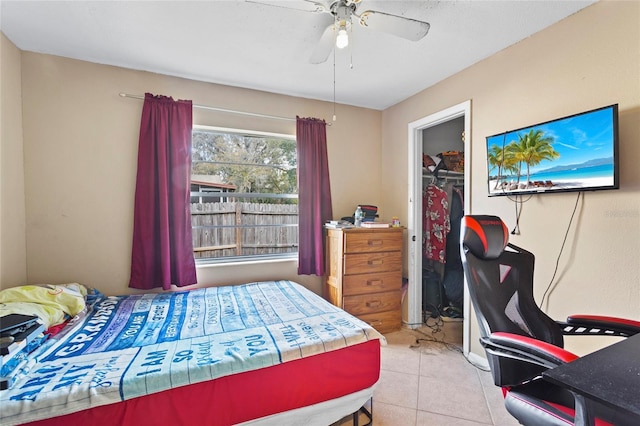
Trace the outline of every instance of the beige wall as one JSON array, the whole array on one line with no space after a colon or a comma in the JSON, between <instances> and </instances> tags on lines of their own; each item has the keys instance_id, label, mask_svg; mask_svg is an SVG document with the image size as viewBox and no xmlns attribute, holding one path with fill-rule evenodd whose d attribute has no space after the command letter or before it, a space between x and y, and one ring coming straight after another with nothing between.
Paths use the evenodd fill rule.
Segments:
<instances>
[{"instance_id":1,"label":"beige wall","mask_svg":"<svg viewBox=\"0 0 640 426\"><path fill-rule=\"evenodd\" d=\"M22 107L21 94L20 51L0 32L0 173L0 289L25 283L27 278L26 256L25 211L25 200L22 123L21 119Z\"/></svg>"},{"instance_id":2,"label":"beige wall","mask_svg":"<svg viewBox=\"0 0 640 426\"><path fill-rule=\"evenodd\" d=\"M501 215L511 230L515 224L515 209L513 203L502 197L487 198L486 179L486 136L618 102L620 110L620 190L586 193L578 207L548 300L542 308L554 318L561 319L572 313L588 313L624 316L640 320L640 141L640 2L618 2L604 1L596 4L523 41L384 111L382 153L383 203L387 209L401 210L405 221L407 216L407 179L404 172L407 166L407 127L408 123L469 99L472 103L471 121L472 133L470 143L465 149L471 150L471 212L477 214ZM521 235L513 236L511 241L532 251L536 256L535 295L539 303L550 280L577 197L577 193L536 196L524 204L520 220ZM567 346L579 353L592 349L595 343L586 339L571 338ZM476 322L471 325L472 351L481 355Z\"/></svg>"},{"instance_id":3,"label":"beige wall","mask_svg":"<svg viewBox=\"0 0 640 426\"><path fill-rule=\"evenodd\" d=\"M119 92L142 95L146 92L193 100L195 104L287 117L317 117L331 120L334 105L329 103L229 87L22 51L24 148L27 239L28 283L77 282L96 287L106 294L127 294L130 264L133 206L141 100L120 97ZM380 204L379 179L381 111L337 105L337 120L327 131L334 214L339 217L351 214L357 203ZM321 279L316 276L297 276L297 261L235 266L217 266L198 269L199 286L237 283L265 279L285 278L297 280L316 292L321 292ZM195 108L193 117L196 124L295 134L295 122L253 118Z\"/></svg>"}]
</instances>

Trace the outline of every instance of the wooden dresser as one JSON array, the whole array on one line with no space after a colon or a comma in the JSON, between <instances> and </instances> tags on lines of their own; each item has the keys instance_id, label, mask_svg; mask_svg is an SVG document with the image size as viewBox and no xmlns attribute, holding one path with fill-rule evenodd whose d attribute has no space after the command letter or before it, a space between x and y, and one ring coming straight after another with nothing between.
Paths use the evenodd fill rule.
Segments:
<instances>
[{"instance_id":1,"label":"wooden dresser","mask_svg":"<svg viewBox=\"0 0 640 426\"><path fill-rule=\"evenodd\" d=\"M324 297L330 302L366 322L383 334L401 328L401 303L403 228L350 228L348 229L327 229L326 260L326 276L324 282Z\"/></svg>"}]
</instances>

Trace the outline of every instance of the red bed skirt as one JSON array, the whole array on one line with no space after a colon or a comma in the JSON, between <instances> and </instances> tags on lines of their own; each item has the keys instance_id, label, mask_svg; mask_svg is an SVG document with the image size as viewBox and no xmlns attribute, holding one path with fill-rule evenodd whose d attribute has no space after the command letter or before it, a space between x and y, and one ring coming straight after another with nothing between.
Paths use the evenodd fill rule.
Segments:
<instances>
[{"instance_id":1,"label":"red bed skirt","mask_svg":"<svg viewBox=\"0 0 640 426\"><path fill-rule=\"evenodd\" d=\"M378 381L380 369L380 342L376 339L345 348L316 355L253 371L236 374L209 381L181 387L149 395L56 417L28 423L33 426L61 426L98 424L136 425L231 425L334 399L370 387Z\"/></svg>"}]
</instances>

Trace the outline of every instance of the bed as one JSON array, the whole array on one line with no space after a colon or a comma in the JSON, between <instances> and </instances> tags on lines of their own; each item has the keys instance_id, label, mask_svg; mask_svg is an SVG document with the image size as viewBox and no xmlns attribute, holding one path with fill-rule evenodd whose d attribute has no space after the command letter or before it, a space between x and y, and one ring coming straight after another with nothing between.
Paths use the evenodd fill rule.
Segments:
<instances>
[{"instance_id":1,"label":"bed","mask_svg":"<svg viewBox=\"0 0 640 426\"><path fill-rule=\"evenodd\" d=\"M81 424L133 424L160 425L169 424L246 425L329 424L357 410L371 399L380 372L380 347L385 338L368 325L331 304L295 282L283 280L207 288L181 292L98 297L83 315L76 315L62 331L31 354L10 388L0 393L0 424L62 425Z\"/></svg>"}]
</instances>

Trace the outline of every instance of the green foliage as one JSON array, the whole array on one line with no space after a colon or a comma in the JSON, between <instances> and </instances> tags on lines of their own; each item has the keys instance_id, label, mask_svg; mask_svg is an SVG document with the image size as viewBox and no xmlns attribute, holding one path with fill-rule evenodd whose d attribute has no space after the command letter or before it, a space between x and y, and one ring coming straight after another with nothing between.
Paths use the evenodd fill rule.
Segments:
<instances>
[{"instance_id":1,"label":"green foliage","mask_svg":"<svg viewBox=\"0 0 640 426\"><path fill-rule=\"evenodd\" d=\"M295 140L247 135L194 130L192 142L192 174L209 175L219 176L222 182L235 185L237 193L258 193L289 194L297 194L297 157ZM254 198L252 202L281 203L298 203L295 199Z\"/></svg>"},{"instance_id":2,"label":"green foliage","mask_svg":"<svg viewBox=\"0 0 640 426\"><path fill-rule=\"evenodd\" d=\"M509 173L517 176L518 183L522 174L522 167L526 167L527 184L529 181L530 171L530 167L537 165L544 160L553 160L559 158L560 154L553 148L554 137L546 135L542 130L531 130L529 133L519 134L517 141L512 141L504 147L504 150L499 147L494 145L488 155L489 164L494 168L498 167L498 178L496 181L496 188L505 171Z\"/></svg>"}]
</instances>

